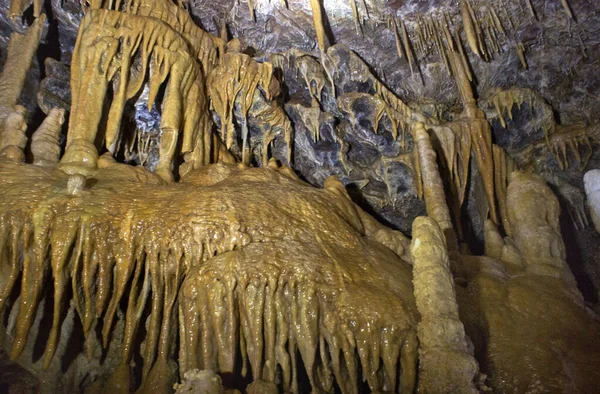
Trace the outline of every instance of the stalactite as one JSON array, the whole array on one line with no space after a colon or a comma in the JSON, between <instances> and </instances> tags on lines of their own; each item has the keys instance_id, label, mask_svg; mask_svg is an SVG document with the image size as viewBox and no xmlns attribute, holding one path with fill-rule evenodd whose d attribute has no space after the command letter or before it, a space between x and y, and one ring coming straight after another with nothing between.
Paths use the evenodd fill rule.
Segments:
<instances>
[{"instance_id":1,"label":"stalactite","mask_svg":"<svg viewBox=\"0 0 600 394\"><path fill-rule=\"evenodd\" d=\"M524 70L528 69L528 66L525 55L525 48L523 44L519 42L516 45L517 54L519 58L521 65Z\"/></svg>"},{"instance_id":2,"label":"stalactite","mask_svg":"<svg viewBox=\"0 0 600 394\"><path fill-rule=\"evenodd\" d=\"M349 0L352 11L355 24L355 26L357 34L362 34L362 29L358 11L356 3L356 0Z\"/></svg>"},{"instance_id":3,"label":"stalactite","mask_svg":"<svg viewBox=\"0 0 600 394\"><path fill-rule=\"evenodd\" d=\"M463 67L463 63L457 52L449 52L454 76L463 103L465 120L456 125L462 129L462 133L470 133L471 143L471 148L476 160L480 173L481 173L486 195L490 208L490 213L493 221L498 223L498 217L496 207L495 197L493 155L492 154L492 141L490 125L485 118L485 114L475 105L475 100L472 88L466 72Z\"/></svg>"},{"instance_id":4,"label":"stalactite","mask_svg":"<svg viewBox=\"0 0 600 394\"><path fill-rule=\"evenodd\" d=\"M370 14L368 9L366 0L362 0L362 2L365 13L367 19L370 19ZM364 23L364 18L363 21Z\"/></svg>"},{"instance_id":5,"label":"stalactite","mask_svg":"<svg viewBox=\"0 0 600 394\"><path fill-rule=\"evenodd\" d=\"M443 183L439 173L436 161L436 155L432 147L430 138L422 123L415 123L413 133L416 143L416 148L421 171L421 176L425 201L428 215L436 221L442 230L446 238L447 246L451 251L457 248L456 238L445 196Z\"/></svg>"},{"instance_id":6,"label":"stalactite","mask_svg":"<svg viewBox=\"0 0 600 394\"><path fill-rule=\"evenodd\" d=\"M326 36L324 26L324 22L322 13L321 8L321 4L320 0L310 0L310 4L313 18L314 27L316 32L318 47L320 51L324 51L326 44Z\"/></svg>"},{"instance_id":7,"label":"stalactite","mask_svg":"<svg viewBox=\"0 0 600 394\"><path fill-rule=\"evenodd\" d=\"M503 26L493 6L490 6L490 10L492 18L492 20L496 29L500 32L506 37L507 37L506 31L505 31Z\"/></svg>"},{"instance_id":8,"label":"stalactite","mask_svg":"<svg viewBox=\"0 0 600 394\"><path fill-rule=\"evenodd\" d=\"M4 112L8 109L12 109L17 104L24 86L28 71L30 67L38 46L46 19L46 15L42 15L33 22L24 35L16 32L12 33L10 39L8 47L7 60L4 65L0 79L0 111Z\"/></svg>"},{"instance_id":9,"label":"stalactite","mask_svg":"<svg viewBox=\"0 0 600 394\"><path fill-rule=\"evenodd\" d=\"M456 44L449 29L449 25L443 20L439 20L439 25L440 25L449 50L456 51Z\"/></svg>"},{"instance_id":10,"label":"stalactite","mask_svg":"<svg viewBox=\"0 0 600 394\"><path fill-rule=\"evenodd\" d=\"M258 63L247 55L239 53L226 53L220 64L207 78L207 85L212 107L221 119L221 133L228 149L232 146L234 141L234 124L233 124L235 105L239 104L242 117L243 139L243 146L247 145L247 117L250 109L255 99L255 94L262 94L256 89L260 86L265 95L265 100L271 100L274 80L272 63Z\"/></svg>"},{"instance_id":11,"label":"stalactite","mask_svg":"<svg viewBox=\"0 0 600 394\"><path fill-rule=\"evenodd\" d=\"M368 119L374 133L377 134L379 131L379 125L385 114L390 123L391 129L390 130L393 140L397 140L399 135L399 129L401 132L401 149L404 151L406 147L406 132L409 128L409 125L411 121L409 112L401 112L391 107L383 98L359 93L346 93L337 100L338 107L343 111L349 114L351 122L359 128L359 121L354 115L353 105L358 101L366 100L372 109L368 113L364 118Z\"/></svg>"},{"instance_id":12,"label":"stalactite","mask_svg":"<svg viewBox=\"0 0 600 394\"><path fill-rule=\"evenodd\" d=\"M444 154L445 160L445 164L448 169L457 198L459 207L462 205L466 196L466 189L468 181L472 144L471 134L464 131L460 124L452 124L441 126L432 126L431 129L440 145Z\"/></svg>"},{"instance_id":13,"label":"stalactite","mask_svg":"<svg viewBox=\"0 0 600 394\"><path fill-rule=\"evenodd\" d=\"M568 0L560 0L562 6L566 13L569 18L574 19L571 9L569 5Z\"/></svg>"},{"instance_id":14,"label":"stalactite","mask_svg":"<svg viewBox=\"0 0 600 394\"><path fill-rule=\"evenodd\" d=\"M455 51L454 44L453 40L451 39L448 41L443 41L446 37L442 27L438 27L437 32L438 30L438 40L440 48L441 55L446 69L449 77L452 77L452 69L449 63L448 54L447 56L447 51Z\"/></svg>"},{"instance_id":15,"label":"stalactite","mask_svg":"<svg viewBox=\"0 0 600 394\"><path fill-rule=\"evenodd\" d=\"M392 17L393 25L393 30L395 39L396 49L399 59L403 58L403 53L402 43L398 30L398 25L395 17Z\"/></svg>"},{"instance_id":16,"label":"stalactite","mask_svg":"<svg viewBox=\"0 0 600 394\"><path fill-rule=\"evenodd\" d=\"M525 0L526 3L529 11L532 17L537 20L537 16L532 3L531 0Z\"/></svg>"},{"instance_id":17,"label":"stalactite","mask_svg":"<svg viewBox=\"0 0 600 394\"><path fill-rule=\"evenodd\" d=\"M525 99L524 95L520 94L516 94L511 90L506 91L502 91L496 94L493 99L494 106L502 127L506 129L507 125L505 119L505 114L507 114L510 120L513 120L513 108L516 103L520 109Z\"/></svg>"},{"instance_id":18,"label":"stalactite","mask_svg":"<svg viewBox=\"0 0 600 394\"><path fill-rule=\"evenodd\" d=\"M461 58L462 65L463 69L465 72L469 81L473 83L473 78L471 70L469 64L468 59L464 51L464 47L460 35L457 34L457 45Z\"/></svg>"},{"instance_id":19,"label":"stalactite","mask_svg":"<svg viewBox=\"0 0 600 394\"><path fill-rule=\"evenodd\" d=\"M420 23L417 23L417 43L419 48L422 53L426 53L427 52L427 48L425 42L424 35Z\"/></svg>"},{"instance_id":20,"label":"stalactite","mask_svg":"<svg viewBox=\"0 0 600 394\"><path fill-rule=\"evenodd\" d=\"M414 58L407 30L403 20L401 20L402 37L403 41L404 51L406 54L407 61L409 65L411 72L411 76L414 76L413 64Z\"/></svg>"},{"instance_id":21,"label":"stalactite","mask_svg":"<svg viewBox=\"0 0 600 394\"><path fill-rule=\"evenodd\" d=\"M199 331L198 322L210 332L216 330L215 335L206 336L209 342L203 344L216 354L210 358L198 354L192 355L193 360L198 360L200 368L213 368L225 372L229 367L220 361L233 358L235 354L229 353L237 347L219 341L219 322L224 313L240 326L240 350L247 355L253 375L258 376L269 382L274 374L261 373L268 364L282 369L284 390L297 391L298 367L294 361L297 350L302 358L311 386L323 390L329 390L333 376L343 392L355 392L354 380L343 377L348 375L357 377L358 361L364 378L372 390L383 389L385 379L397 382L410 391L414 389L414 361L415 340L414 333L402 333L399 328L392 328L394 336L381 335L382 331L375 329L358 332L330 312L321 294L326 288L320 289L298 282L284 274L278 266L274 272L257 276L253 274L250 281L238 279L230 299L217 306L215 311L204 308L208 300L224 293L224 285L208 278L223 275L214 270L194 272L183 288L184 294L193 288L201 289L194 298L186 297L183 305L187 335L185 340L192 340ZM399 380L395 371L399 355L403 371ZM326 367L327 374L323 375L315 372ZM333 364L331 370L326 364L329 358ZM339 363L340 352L344 354L343 361ZM353 357L356 350L359 356L358 360ZM380 354L385 362L380 364ZM264 364L260 361L263 357L267 360Z\"/></svg>"},{"instance_id":22,"label":"stalactite","mask_svg":"<svg viewBox=\"0 0 600 394\"><path fill-rule=\"evenodd\" d=\"M41 14L43 5L43 0L10 0L9 16L14 22L18 17L22 17L26 10L33 4L33 14L34 18L38 18Z\"/></svg>"},{"instance_id":23,"label":"stalactite","mask_svg":"<svg viewBox=\"0 0 600 394\"><path fill-rule=\"evenodd\" d=\"M469 11L467 0L461 0L460 8L461 12L461 16L463 21L463 25L468 44L472 51L479 56L484 57L480 49L478 40L477 31L475 27L474 22Z\"/></svg>"},{"instance_id":24,"label":"stalactite","mask_svg":"<svg viewBox=\"0 0 600 394\"><path fill-rule=\"evenodd\" d=\"M567 151L569 147L576 161L580 164L582 171L586 168L589 161L593 154L593 150L590 138L587 132L587 126L583 124L575 124L568 126L559 126L553 134L547 138L547 144L550 151L561 169L563 170L569 167L569 163ZM587 154L583 158L579 150L581 145L586 146Z\"/></svg>"},{"instance_id":25,"label":"stalactite","mask_svg":"<svg viewBox=\"0 0 600 394\"><path fill-rule=\"evenodd\" d=\"M311 97L319 102L322 100L322 92L327 82L328 77L321 66L316 59L309 55L298 52L293 54L294 61L297 69L304 80Z\"/></svg>"},{"instance_id":26,"label":"stalactite","mask_svg":"<svg viewBox=\"0 0 600 394\"><path fill-rule=\"evenodd\" d=\"M268 150L271 143L276 137L278 135L283 135L286 146L286 158L288 165L291 165L292 155L292 128L291 123L285 112L283 110L276 102L273 101L253 113L252 115L259 120L261 124L265 125L266 131L263 135L262 148L262 162L263 166L266 166L269 160Z\"/></svg>"},{"instance_id":27,"label":"stalactite","mask_svg":"<svg viewBox=\"0 0 600 394\"><path fill-rule=\"evenodd\" d=\"M82 22L73 57L71 79L73 104L71 110L66 151L61 163L72 166L72 171L78 171L76 166L96 167L97 153L93 143L101 120L103 104L109 81L113 80L115 91L107 122L106 146L113 155L120 140L121 119L126 102L140 91L148 73L148 107L152 108L161 85L168 79L163 102L161 121L162 140L157 171L162 178L168 181L173 179L172 168L181 129L183 135L181 151L184 155L195 148L197 139L204 140L209 130L203 128L202 116L207 116L206 100L198 84L202 77L202 71L197 61L190 55L197 53L200 59L206 60L204 53L216 53L216 48L210 40L208 49L188 45L183 36L165 24L146 17L101 9L89 11ZM129 65L137 53L141 58L141 70L131 74ZM115 37L122 37L125 43L119 47L107 44ZM206 162L204 150L195 153L202 164ZM104 59L100 68L88 67L88 62L98 62ZM97 41L98 36L108 37L106 41ZM206 63L204 69L211 69Z\"/></svg>"},{"instance_id":28,"label":"stalactite","mask_svg":"<svg viewBox=\"0 0 600 394\"><path fill-rule=\"evenodd\" d=\"M299 104L295 105L301 118L306 126L310 132L314 142L317 142L320 138L321 114L321 110L318 104L314 100L311 107L305 107Z\"/></svg>"},{"instance_id":29,"label":"stalactite","mask_svg":"<svg viewBox=\"0 0 600 394\"><path fill-rule=\"evenodd\" d=\"M248 9L250 20L254 22L255 20L255 13L254 4L252 0L247 0Z\"/></svg>"}]
</instances>

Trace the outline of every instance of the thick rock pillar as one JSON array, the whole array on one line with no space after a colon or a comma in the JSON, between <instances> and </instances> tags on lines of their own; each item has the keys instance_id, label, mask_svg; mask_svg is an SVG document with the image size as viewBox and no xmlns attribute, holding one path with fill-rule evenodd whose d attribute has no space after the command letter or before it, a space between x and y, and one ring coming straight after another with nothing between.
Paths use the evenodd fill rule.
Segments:
<instances>
[{"instance_id":1,"label":"thick rock pillar","mask_svg":"<svg viewBox=\"0 0 600 394\"><path fill-rule=\"evenodd\" d=\"M423 393L477 393L473 381L478 371L478 365L472 354L469 353L464 327L459 317L453 277L450 271L450 265L445 243L444 235L435 220L429 217L418 217L413 224L413 239L411 245L411 252L413 256L413 274L414 290L417 307L421 315L421 320L418 325L419 351L419 379L418 392Z\"/></svg>"}]
</instances>

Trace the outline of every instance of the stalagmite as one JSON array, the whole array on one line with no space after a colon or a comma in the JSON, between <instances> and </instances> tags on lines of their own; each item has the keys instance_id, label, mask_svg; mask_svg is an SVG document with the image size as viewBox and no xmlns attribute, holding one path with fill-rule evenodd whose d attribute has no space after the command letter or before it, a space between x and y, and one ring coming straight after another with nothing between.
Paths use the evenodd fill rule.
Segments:
<instances>
[{"instance_id":1,"label":"stalagmite","mask_svg":"<svg viewBox=\"0 0 600 394\"><path fill-rule=\"evenodd\" d=\"M484 245L485 249L484 252L485 256L487 256L498 259L501 259L503 250L505 246L505 243L500 234L497 227L493 221L487 219L484 223Z\"/></svg>"},{"instance_id":2,"label":"stalagmite","mask_svg":"<svg viewBox=\"0 0 600 394\"><path fill-rule=\"evenodd\" d=\"M14 111L4 115L5 117L0 120L0 157L4 157L11 160L23 162L25 158L24 150L27 142L27 137L26 133L27 125L25 119L25 108L20 106L16 106Z\"/></svg>"},{"instance_id":3,"label":"stalagmite","mask_svg":"<svg viewBox=\"0 0 600 394\"><path fill-rule=\"evenodd\" d=\"M59 139L64 121L65 110L58 108L52 108L38 129L34 133L32 137L31 150L33 157L33 163L37 165L51 165L59 162L61 149Z\"/></svg>"},{"instance_id":4,"label":"stalagmite","mask_svg":"<svg viewBox=\"0 0 600 394\"><path fill-rule=\"evenodd\" d=\"M578 291L576 282L566 262L565 246L561 237L559 224L560 206L556 197L540 176L518 171L514 171L510 177L507 194L508 217L514 240L517 246L523 255L527 272L536 275L546 275L556 277L561 279L577 299L581 300L581 295Z\"/></svg>"},{"instance_id":5,"label":"stalagmite","mask_svg":"<svg viewBox=\"0 0 600 394\"><path fill-rule=\"evenodd\" d=\"M477 362L469 351L463 325L459 317L453 276L451 272L444 234L434 219L429 217L417 217L413 224L413 239L411 243L411 253L413 257L413 278L416 302L421 318L418 325L419 349L419 392L428 393L447 393L451 392L470 393L478 392L473 382L478 370Z\"/></svg>"}]
</instances>

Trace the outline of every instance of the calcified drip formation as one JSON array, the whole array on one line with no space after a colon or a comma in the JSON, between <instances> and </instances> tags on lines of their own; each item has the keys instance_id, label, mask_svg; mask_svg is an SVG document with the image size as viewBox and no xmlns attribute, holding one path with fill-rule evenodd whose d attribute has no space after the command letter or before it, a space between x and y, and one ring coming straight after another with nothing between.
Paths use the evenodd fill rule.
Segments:
<instances>
[{"instance_id":1,"label":"calcified drip formation","mask_svg":"<svg viewBox=\"0 0 600 394\"><path fill-rule=\"evenodd\" d=\"M377 79L357 72L343 75L341 63L367 68L340 45L328 47L323 10L319 0L310 1L320 59L295 49L258 60L242 51L240 40L213 36L194 24L183 3L137 0L126 2L91 1L85 8L72 58L70 82L72 100L65 145L61 145L65 109L50 108L37 130L28 136L25 109L17 103L46 21L39 2L34 2L35 21L24 34L13 33L0 83L0 312L6 316L2 329L3 349L45 383L40 391L131 392L222 392L224 382L247 392L377 392L474 393L492 388L502 391L590 392L598 379L600 318L586 309L566 261L566 249L560 234L558 201L541 177L521 170L506 151L492 142L490 115L505 128L515 106L540 100L527 89L501 90L476 102L472 74L460 36L445 20L421 19L414 48L404 21L391 17L396 49L417 74L417 55L434 47L459 92L461 112L448 122L407 105ZM413 240L380 224L355 204L338 178L329 176L318 190L300 179L293 170L296 140L304 144L326 143L332 122L323 109L345 115L354 128L368 123L379 138L388 130L399 151L391 162L403 163L414 172L414 185L429 215L413 221ZM120 163L122 152L145 154L141 137L125 127L127 107L135 103L159 114L159 149L156 170ZM488 60L499 49L496 33L506 34L495 10L490 7L484 22L479 22L470 1L458 5L468 45L473 53ZM588 160L581 147L592 147L589 137L576 126L558 126L548 110L537 117L548 149L566 169L568 147L583 166ZM473 177L481 182L474 189L485 221L485 256L471 256L458 245L464 238L461 211ZM281 104L286 93L284 76L292 73L305 85L311 105ZM290 111L308 125L310 140L295 139ZM372 93L337 88L342 77L357 85L371 85ZM347 175L357 169L347 165L352 153L347 147L338 153ZM10 16L19 17L30 3L13 1ZM358 33L363 27L357 3L350 0ZM344 137L336 127L332 137L344 147ZM586 180L591 194L595 193L593 173ZM585 227L585 210L576 219Z\"/></svg>"}]
</instances>

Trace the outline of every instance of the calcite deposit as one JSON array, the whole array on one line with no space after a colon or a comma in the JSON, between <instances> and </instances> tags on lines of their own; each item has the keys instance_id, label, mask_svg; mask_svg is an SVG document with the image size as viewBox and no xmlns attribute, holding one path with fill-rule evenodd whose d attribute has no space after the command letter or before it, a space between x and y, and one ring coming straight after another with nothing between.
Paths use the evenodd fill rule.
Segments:
<instances>
[{"instance_id":1,"label":"calcite deposit","mask_svg":"<svg viewBox=\"0 0 600 394\"><path fill-rule=\"evenodd\" d=\"M357 393L595 392L600 380L600 202L597 110L598 82L590 76L599 58L600 8L584 13L582 0L535 1L356 1L289 0L207 1L132 0L73 2L13 0L1 3L0 45L5 48L0 91L0 391L114 393ZM560 85L545 56L561 58L571 86ZM560 39L578 48L558 53Z\"/></svg>"}]
</instances>

